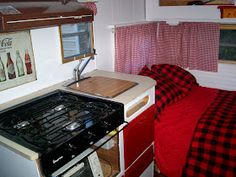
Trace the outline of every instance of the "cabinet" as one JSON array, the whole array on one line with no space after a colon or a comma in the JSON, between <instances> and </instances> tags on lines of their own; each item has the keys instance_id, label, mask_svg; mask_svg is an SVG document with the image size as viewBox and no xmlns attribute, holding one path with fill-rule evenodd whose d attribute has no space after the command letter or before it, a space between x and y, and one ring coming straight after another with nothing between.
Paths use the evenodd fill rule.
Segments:
<instances>
[{"instance_id":1,"label":"cabinet","mask_svg":"<svg viewBox=\"0 0 236 177\"><path fill-rule=\"evenodd\" d=\"M22 30L25 30L35 28L39 28L51 26L56 26L64 24L70 24L82 22L92 22L94 18L93 11L82 6L76 2L68 2L67 4L63 4L58 1L52 2L48 1L42 2L35 1L33 2L24 2L18 3L20 2L5 3L1 3L3 13L0 12L1 21L0 22L0 31L3 32Z\"/></svg>"},{"instance_id":2,"label":"cabinet","mask_svg":"<svg viewBox=\"0 0 236 177\"><path fill-rule=\"evenodd\" d=\"M128 127L124 129L123 135L124 137L124 162L126 173L125 171L125 176L130 176L135 170L135 176L139 176L152 161L153 159L153 146L152 146L154 138L154 117L155 109L154 105L153 105L146 110L129 123Z\"/></svg>"}]
</instances>

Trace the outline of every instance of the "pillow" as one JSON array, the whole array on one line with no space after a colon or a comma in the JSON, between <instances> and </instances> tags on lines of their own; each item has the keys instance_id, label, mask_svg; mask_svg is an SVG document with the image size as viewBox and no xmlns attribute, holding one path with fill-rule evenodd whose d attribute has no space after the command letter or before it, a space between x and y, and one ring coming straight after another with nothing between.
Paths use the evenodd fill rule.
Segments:
<instances>
[{"instance_id":1,"label":"pillow","mask_svg":"<svg viewBox=\"0 0 236 177\"><path fill-rule=\"evenodd\" d=\"M164 76L171 80L177 85L185 92L191 91L191 90L194 85L198 85L198 84L194 76L189 72L180 67L175 65L165 64L161 64L157 65L152 65L151 70L153 72L157 74L163 75Z\"/></svg>"},{"instance_id":2,"label":"pillow","mask_svg":"<svg viewBox=\"0 0 236 177\"><path fill-rule=\"evenodd\" d=\"M169 79L159 74L157 74L153 72L146 66L145 65L139 73L139 75L147 76L152 78L152 79L156 80L155 93L155 103L158 115L159 114L160 114L166 106L177 101L183 97L185 96L185 94L182 90L181 88L180 88L173 82Z\"/></svg>"}]
</instances>

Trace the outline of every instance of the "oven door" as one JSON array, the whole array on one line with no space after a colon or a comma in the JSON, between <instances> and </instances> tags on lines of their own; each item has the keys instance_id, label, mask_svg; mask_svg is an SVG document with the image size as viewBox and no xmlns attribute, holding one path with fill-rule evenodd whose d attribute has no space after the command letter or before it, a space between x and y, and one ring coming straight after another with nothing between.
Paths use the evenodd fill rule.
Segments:
<instances>
[{"instance_id":1,"label":"oven door","mask_svg":"<svg viewBox=\"0 0 236 177\"><path fill-rule=\"evenodd\" d=\"M58 176L62 177L103 177L103 173L101 167L98 156L97 155L96 151L90 155L79 162L75 165L74 165L65 172L62 174Z\"/></svg>"}]
</instances>

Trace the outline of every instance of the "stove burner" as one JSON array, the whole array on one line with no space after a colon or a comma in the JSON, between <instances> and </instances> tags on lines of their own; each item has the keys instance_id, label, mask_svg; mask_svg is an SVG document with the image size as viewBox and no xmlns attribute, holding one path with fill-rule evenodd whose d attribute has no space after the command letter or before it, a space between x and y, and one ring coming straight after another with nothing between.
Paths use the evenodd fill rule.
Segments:
<instances>
[{"instance_id":1,"label":"stove burner","mask_svg":"<svg viewBox=\"0 0 236 177\"><path fill-rule=\"evenodd\" d=\"M66 107L64 105L60 105L54 108L55 111L60 111Z\"/></svg>"},{"instance_id":2,"label":"stove burner","mask_svg":"<svg viewBox=\"0 0 236 177\"><path fill-rule=\"evenodd\" d=\"M20 122L13 126L15 129L19 129L24 128L31 123L27 121L23 121L21 122Z\"/></svg>"},{"instance_id":3,"label":"stove burner","mask_svg":"<svg viewBox=\"0 0 236 177\"><path fill-rule=\"evenodd\" d=\"M69 131L73 131L78 128L82 126L80 123L74 122L72 123L71 123L65 127L65 130Z\"/></svg>"}]
</instances>

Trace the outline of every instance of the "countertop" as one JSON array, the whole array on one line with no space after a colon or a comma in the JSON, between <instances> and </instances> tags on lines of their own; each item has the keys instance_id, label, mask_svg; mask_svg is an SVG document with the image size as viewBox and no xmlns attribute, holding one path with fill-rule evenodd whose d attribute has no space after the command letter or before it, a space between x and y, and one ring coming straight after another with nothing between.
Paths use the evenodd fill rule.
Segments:
<instances>
[{"instance_id":1,"label":"countertop","mask_svg":"<svg viewBox=\"0 0 236 177\"><path fill-rule=\"evenodd\" d=\"M110 100L122 103L126 105L133 100L146 91L154 86L155 86L155 81L150 78L143 76L127 74L114 72L110 72L101 70L95 70L93 71L85 74L86 78L88 76L92 77L95 76L101 76L115 78L119 79L126 80L138 83L139 84L135 86L121 94L113 98L102 98L105 99ZM6 103L2 104L1 105L0 111L16 105L31 99L45 94L58 89L64 90L76 93L78 94L92 96L90 95L82 92L74 91L70 89L65 87L71 80L67 80L69 81L62 82L47 88L41 90L23 97L16 99ZM28 149L4 137L0 135L0 144L27 158L28 159L32 160L36 160L37 159L39 155L35 152ZM96 97L98 96L94 96L92 97ZM102 97L97 97L100 98Z\"/></svg>"}]
</instances>

